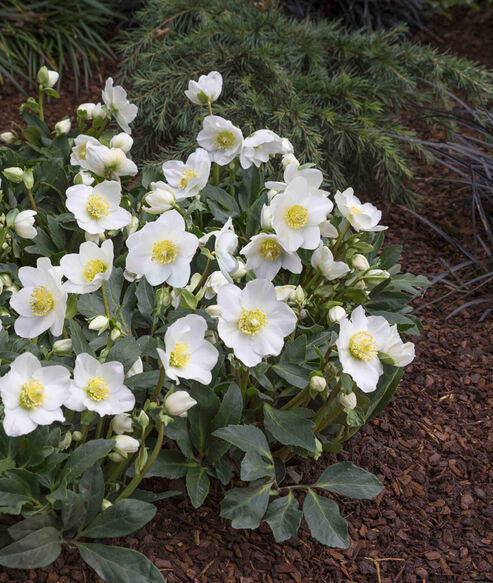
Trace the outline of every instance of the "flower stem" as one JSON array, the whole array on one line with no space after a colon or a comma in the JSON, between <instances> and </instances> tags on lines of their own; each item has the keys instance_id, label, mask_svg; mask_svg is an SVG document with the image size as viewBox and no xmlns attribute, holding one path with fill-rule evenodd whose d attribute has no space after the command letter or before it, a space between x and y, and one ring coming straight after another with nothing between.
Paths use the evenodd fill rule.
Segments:
<instances>
[{"instance_id":1,"label":"flower stem","mask_svg":"<svg viewBox=\"0 0 493 583\"><path fill-rule=\"evenodd\" d=\"M212 115L212 107L211 102L212 101L208 100L208 105L209 115Z\"/></svg>"},{"instance_id":2,"label":"flower stem","mask_svg":"<svg viewBox=\"0 0 493 583\"><path fill-rule=\"evenodd\" d=\"M108 302L108 300L107 293L105 283L103 280L102 285L102 294L105 311L106 315L109 319L111 318L111 314Z\"/></svg>"},{"instance_id":3,"label":"flower stem","mask_svg":"<svg viewBox=\"0 0 493 583\"><path fill-rule=\"evenodd\" d=\"M217 163L213 163L212 169L213 181L213 185L218 186L220 178L220 168L218 164Z\"/></svg>"},{"instance_id":4,"label":"flower stem","mask_svg":"<svg viewBox=\"0 0 493 583\"><path fill-rule=\"evenodd\" d=\"M332 247L332 251L334 258L335 260L336 258L336 254L344 240L344 238L349 229L350 225L349 221L347 221L346 224L343 229L340 233L333 248Z\"/></svg>"},{"instance_id":5,"label":"flower stem","mask_svg":"<svg viewBox=\"0 0 493 583\"><path fill-rule=\"evenodd\" d=\"M241 377L241 382L240 387L243 400L245 404L246 398L246 392L247 390L250 373L250 369L249 368L245 368Z\"/></svg>"},{"instance_id":6,"label":"flower stem","mask_svg":"<svg viewBox=\"0 0 493 583\"><path fill-rule=\"evenodd\" d=\"M100 417L99 421L98 422L96 431L94 439L99 439L101 436L103 428L103 417Z\"/></svg>"},{"instance_id":7,"label":"flower stem","mask_svg":"<svg viewBox=\"0 0 493 583\"><path fill-rule=\"evenodd\" d=\"M43 101L43 89L41 85L40 84L38 95L38 104L39 108L38 113L40 121L44 121Z\"/></svg>"},{"instance_id":8,"label":"flower stem","mask_svg":"<svg viewBox=\"0 0 493 583\"><path fill-rule=\"evenodd\" d=\"M154 401L157 401L163 386L165 378L165 371L163 366L160 366L160 372L157 384L154 392L152 397Z\"/></svg>"},{"instance_id":9,"label":"flower stem","mask_svg":"<svg viewBox=\"0 0 493 583\"><path fill-rule=\"evenodd\" d=\"M28 187L27 192L33 211L38 212L37 206L34 200L33 194L31 189L29 188Z\"/></svg>"},{"instance_id":10,"label":"flower stem","mask_svg":"<svg viewBox=\"0 0 493 583\"><path fill-rule=\"evenodd\" d=\"M194 288L193 292L194 294L198 292L198 291L202 286L205 282L208 274L211 262L211 258L209 256L203 273L196 287Z\"/></svg>"}]
</instances>

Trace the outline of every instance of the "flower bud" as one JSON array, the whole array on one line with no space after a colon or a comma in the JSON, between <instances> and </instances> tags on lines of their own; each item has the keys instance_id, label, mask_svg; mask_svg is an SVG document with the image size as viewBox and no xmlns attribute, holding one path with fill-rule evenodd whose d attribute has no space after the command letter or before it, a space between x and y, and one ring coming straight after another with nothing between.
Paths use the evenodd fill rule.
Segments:
<instances>
[{"instance_id":1,"label":"flower bud","mask_svg":"<svg viewBox=\"0 0 493 583\"><path fill-rule=\"evenodd\" d=\"M338 322L343 318L346 316L346 312L344 308L341 306L333 306L329 311L328 315L331 322Z\"/></svg>"},{"instance_id":2,"label":"flower bud","mask_svg":"<svg viewBox=\"0 0 493 583\"><path fill-rule=\"evenodd\" d=\"M325 220L319 225L321 234L324 237L335 239L339 236L339 233L337 229L332 224L329 220Z\"/></svg>"},{"instance_id":3,"label":"flower bud","mask_svg":"<svg viewBox=\"0 0 493 583\"><path fill-rule=\"evenodd\" d=\"M114 342L121 336L121 332L119 328L116 327L111 330L110 335L111 340Z\"/></svg>"},{"instance_id":4,"label":"flower bud","mask_svg":"<svg viewBox=\"0 0 493 583\"><path fill-rule=\"evenodd\" d=\"M128 457L126 454L117 452L118 451L113 451L108 454L108 457L112 462L117 463L123 462Z\"/></svg>"},{"instance_id":5,"label":"flower bud","mask_svg":"<svg viewBox=\"0 0 493 583\"><path fill-rule=\"evenodd\" d=\"M274 197L278 194L278 191L273 189L269 189L271 190L268 190L267 195L268 202L270 203Z\"/></svg>"},{"instance_id":6,"label":"flower bud","mask_svg":"<svg viewBox=\"0 0 493 583\"><path fill-rule=\"evenodd\" d=\"M74 184L82 184L86 186L88 186L92 185L94 181L94 178L89 172L82 170L75 175L74 180Z\"/></svg>"},{"instance_id":7,"label":"flower bud","mask_svg":"<svg viewBox=\"0 0 493 583\"><path fill-rule=\"evenodd\" d=\"M216 271L210 274L205 283L205 299L212 299L216 295L220 288L229 283L228 281L221 271Z\"/></svg>"},{"instance_id":8,"label":"flower bud","mask_svg":"<svg viewBox=\"0 0 493 583\"><path fill-rule=\"evenodd\" d=\"M14 142L16 138L16 134L14 132L9 131L0 133L0 141L1 141L6 144L10 144Z\"/></svg>"},{"instance_id":9,"label":"flower bud","mask_svg":"<svg viewBox=\"0 0 493 583\"><path fill-rule=\"evenodd\" d=\"M139 224L139 220L136 216L132 216L128 225L126 226L127 234L130 235L136 232L138 228Z\"/></svg>"},{"instance_id":10,"label":"flower bud","mask_svg":"<svg viewBox=\"0 0 493 583\"><path fill-rule=\"evenodd\" d=\"M348 394L341 393L338 395L338 399L341 405L346 409L351 410L355 408L357 404L357 398L355 393L353 392L352 392Z\"/></svg>"},{"instance_id":11,"label":"flower bud","mask_svg":"<svg viewBox=\"0 0 493 583\"><path fill-rule=\"evenodd\" d=\"M70 132L71 127L71 123L70 119L66 118L66 119L61 120L55 124L55 132L57 136L66 135Z\"/></svg>"},{"instance_id":12,"label":"flower bud","mask_svg":"<svg viewBox=\"0 0 493 583\"><path fill-rule=\"evenodd\" d=\"M72 434L72 438L74 442L78 442L81 441L83 436L81 432L79 431L74 431Z\"/></svg>"},{"instance_id":13,"label":"flower bud","mask_svg":"<svg viewBox=\"0 0 493 583\"><path fill-rule=\"evenodd\" d=\"M311 454L314 460L318 460L321 455L323 452L323 448L322 444L318 438L315 438L316 448L316 452L312 454Z\"/></svg>"},{"instance_id":14,"label":"flower bud","mask_svg":"<svg viewBox=\"0 0 493 583\"><path fill-rule=\"evenodd\" d=\"M183 417L187 417L187 411L198 403L185 391L178 391L173 393L166 398L165 405L165 410L169 415Z\"/></svg>"},{"instance_id":15,"label":"flower bud","mask_svg":"<svg viewBox=\"0 0 493 583\"><path fill-rule=\"evenodd\" d=\"M295 290L294 298L297 303L302 304L305 302L306 298L306 294L303 288L299 285L298 285Z\"/></svg>"},{"instance_id":16,"label":"flower bud","mask_svg":"<svg viewBox=\"0 0 493 583\"><path fill-rule=\"evenodd\" d=\"M105 240L105 236L104 233L94 234L90 234L92 233L85 232L85 240L91 242L98 244L98 245Z\"/></svg>"},{"instance_id":17,"label":"flower bud","mask_svg":"<svg viewBox=\"0 0 493 583\"><path fill-rule=\"evenodd\" d=\"M151 191L146 194L144 200L148 206L143 206L141 209L150 214L160 214L171 209L175 203L175 196L173 190L165 182L157 182L155 183L151 183Z\"/></svg>"},{"instance_id":18,"label":"flower bud","mask_svg":"<svg viewBox=\"0 0 493 583\"><path fill-rule=\"evenodd\" d=\"M26 188L30 190L33 187L34 183L34 178L33 171L31 168L27 169L28 168L24 169L24 170L22 179Z\"/></svg>"},{"instance_id":19,"label":"flower bud","mask_svg":"<svg viewBox=\"0 0 493 583\"><path fill-rule=\"evenodd\" d=\"M79 104L77 111L77 112L79 116L89 120L93 119L96 106L96 104L92 103L84 103L80 105Z\"/></svg>"},{"instance_id":20,"label":"flower bud","mask_svg":"<svg viewBox=\"0 0 493 583\"><path fill-rule=\"evenodd\" d=\"M116 443L115 448L122 451L126 453L134 453L139 450L140 444L138 440L128 435L123 434L119 434L114 438Z\"/></svg>"},{"instance_id":21,"label":"flower bud","mask_svg":"<svg viewBox=\"0 0 493 583\"><path fill-rule=\"evenodd\" d=\"M23 179L24 173L23 169L19 167L10 167L3 170L3 173L6 178L12 182L16 183L20 183Z\"/></svg>"},{"instance_id":22,"label":"flower bud","mask_svg":"<svg viewBox=\"0 0 493 583\"><path fill-rule=\"evenodd\" d=\"M276 286L275 288L276 296L278 301L293 301L295 297L296 290L296 286L292 285L285 285L281 286Z\"/></svg>"},{"instance_id":23,"label":"flower bud","mask_svg":"<svg viewBox=\"0 0 493 583\"><path fill-rule=\"evenodd\" d=\"M281 141L282 154L286 155L290 154L294 154L294 148L292 144L289 139L285 138L282 138Z\"/></svg>"},{"instance_id":24,"label":"flower bud","mask_svg":"<svg viewBox=\"0 0 493 583\"><path fill-rule=\"evenodd\" d=\"M261 215L261 228L267 230L269 230L273 228L273 219L271 210L269 206L265 204L264 204L262 208Z\"/></svg>"},{"instance_id":25,"label":"flower bud","mask_svg":"<svg viewBox=\"0 0 493 583\"><path fill-rule=\"evenodd\" d=\"M125 413L122 413L114 416L111 422L111 426L112 430L115 434L120 435L126 433L131 433L133 430L132 424L132 420L129 414Z\"/></svg>"},{"instance_id":26,"label":"flower bud","mask_svg":"<svg viewBox=\"0 0 493 583\"><path fill-rule=\"evenodd\" d=\"M139 357L132 365L127 373L127 378L141 373L143 372L143 363L141 358Z\"/></svg>"},{"instance_id":27,"label":"flower bud","mask_svg":"<svg viewBox=\"0 0 493 583\"><path fill-rule=\"evenodd\" d=\"M364 255L360 254L355 254L353 257L351 262L353 267L361 271L365 271L369 269L370 267L369 263L367 259Z\"/></svg>"},{"instance_id":28,"label":"flower bud","mask_svg":"<svg viewBox=\"0 0 493 583\"><path fill-rule=\"evenodd\" d=\"M72 442L72 435L70 431L69 431L65 434L64 439L60 441L59 445L59 449L63 451L64 450L69 448Z\"/></svg>"},{"instance_id":29,"label":"flower bud","mask_svg":"<svg viewBox=\"0 0 493 583\"><path fill-rule=\"evenodd\" d=\"M282 164L283 168L285 168L290 164L294 163L297 166L299 166L299 162L297 158L291 153L283 155L282 160Z\"/></svg>"},{"instance_id":30,"label":"flower bud","mask_svg":"<svg viewBox=\"0 0 493 583\"><path fill-rule=\"evenodd\" d=\"M62 339L54 342L53 347L53 352L56 354L64 354L72 352L73 348L72 341L71 339Z\"/></svg>"},{"instance_id":31,"label":"flower bud","mask_svg":"<svg viewBox=\"0 0 493 583\"><path fill-rule=\"evenodd\" d=\"M106 499L103 499L101 505L101 510L103 511L112 506L113 505L112 502Z\"/></svg>"},{"instance_id":32,"label":"flower bud","mask_svg":"<svg viewBox=\"0 0 493 583\"><path fill-rule=\"evenodd\" d=\"M139 414L137 418L137 422L144 430L149 424L149 417L146 413L146 412L142 410Z\"/></svg>"},{"instance_id":33,"label":"flower bud","mask_svg":"<svg viewBox=\"0 0 493 583\"><path fill-rule=\"evenodd\" d=\"M390 273L388 271L380 269L372 269L368 271L369 272L365 275L365 279L380 280L382 281L389 278L390 277Z\"/></svg>"},{"instance_id":34,"label":"flower bud","mask_svg":"<svg viewBox=\"0 0 493 583\"><path fill-rule=\"evenodd\" d=\"M126 268L124 271L124 278L126 281L133 282L142 278L142 275L138 275L129 271Z\"/></svg>"},{"instance_id":35,"label":"flower bud","mask_svg":"<svg viewBox=\"0 0 493 583\"><path fill-rule=\"evenodd\" d=\"M315 375L311 377L310 382L310 388L315 391L320 392L324 391L327 386L327 382L323 376Z\"/></svg>"},{"instance_id":36,"label":"flower bud","mask_svg":"<svg viewBox=\"0 0 493 583\"><path fill-rule=\"evenodd\" d=\"M209 306L205 308L205 310L208 315L213 318L219 318L221 314L221 310L217 304Z\"/></svg>"},{"instance_id":37,"label":"flower bud","mask_svg":"<svg viewBox=\"0 0 493 583\"><path fill-rule=\"evenodd\" d=\"M100 333L107 329L109 325L109 320L106 316L102 315L98 315L100 316L95 317L90 321L89 326L88 326L90 330L98 331Z\"/></svg>"},{"instance_id":38,"label":"flower bud","mask_svg":"<svg viewBox=\"0 0 493 583\"><path fill-rule=\"evenodd\" d=\"M33 226L35 221L36 212L32 210L24 210L17 214L14 220L14 229L17 235L22 238L27 239L33 239L37 234L37 229Z\"/></svg>"},{"instance_id":39,"label":"flower bud","mask_svg":"<svg viewBox=\"0 0 493 583\"><path fill-rule=\"evenodd\" d=\"M118 148L122 150L126 153L128 153L132 147L133 143L131 136L124 132L122 132L112 137L110 143L110 147L114 148Z\"/></svg>"},{"instance_id":40,"label":"flower bud","mask_svg":"<svg viewBox=\"0 0 493 583\"><path fill-rule=\"evenodd\" d=\"M308 310L304 309L301 309L299 313L299 319L302 320L306 319L309 315L309 314Z\"/></svg>"},{"instance_id":41,"label":"flower bud","mask_svg":"<svg viewBox=\"0 0 493 583\"><path fill-rule=\"evenodd\" d=\"M52 88L57 82L59 78L59 74L55 71L51 70L48 70L46 66L42 66L39 70L37 76L37 80L40 85L46 88Z\"/></svg>"},{"instance_id":42,"label":"flower bud","mask_svg":"<svg viewBox=\"0 0 493 583\"><path fill-rule=\"evenodd\" d=\"M237 262L238 262L238 266L236 270L232 273L231 274L232 280L233 278L236 282L242 278L246 275L247 270L245 264L242 260L238 259Z\"/></svg>"}]
</instances>

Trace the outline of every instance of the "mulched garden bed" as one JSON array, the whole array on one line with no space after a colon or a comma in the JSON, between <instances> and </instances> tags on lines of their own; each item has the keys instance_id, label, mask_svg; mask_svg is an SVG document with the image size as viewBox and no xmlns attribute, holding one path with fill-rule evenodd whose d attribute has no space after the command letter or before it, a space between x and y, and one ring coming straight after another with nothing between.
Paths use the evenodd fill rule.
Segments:
<instances>
[{"instance_id":1,"label":"mulched garden bed","mask_svg":"<svg viewBox=\"0 0 493 583\"><path fill-rule=\"evenodd\" d=\"M420 312L426 329L417 342L417 358L408 368L394 400L377 419L353 437L337 460L347 459L377 474L387 487L376 501L341 501L341 511L350 523L351 547L345 551L330 549L314 541L304 529L298 538L276 545L266 524L257 531L234 530L218 516L222 492L219 486L197 512L182 498L163 501L153 522L135 535L117 542L141 551L161 569L168 583L304 583L355 582L360 583L493 582L493 505L492 432L493 326L491 317L479 322L485 305L468 307L449 319L445 319L462 300L457 294L441 300L449 288L439 283L415 303L416 308L437 300ZM386 206L383 223L390 226L387 242L404 244L403 269L432 276L461 261L459 253L436 234L400 208ZM453 186L438 181L443 172L440 167L421 167L415 189L426 196L422 214L467 246L471 240L470 211ZM447 25L442 44L458 51L467 47L467 56L491 66L492 52L486 60L484 46L491 46L490 31L493 25L490 12L486 23L475 16ZM93 583L98 579L82 565L76 555L67 553L51 567L29 572L9 570L0 573L0 583L27 581L35 583ZM14 95L1 103L0 127L6 130L5 123L21 99ZM104 74L94 80L89 91L75 98L76 103L97 98ZM57 110L62 115L74 97L64 99ZM313 462L296 470L308 474L315 471ZM316 467L335 461L335 456L325 456ZM160 489L170 489L170 485L156 484Z\"/></svg>"}]
</instances>

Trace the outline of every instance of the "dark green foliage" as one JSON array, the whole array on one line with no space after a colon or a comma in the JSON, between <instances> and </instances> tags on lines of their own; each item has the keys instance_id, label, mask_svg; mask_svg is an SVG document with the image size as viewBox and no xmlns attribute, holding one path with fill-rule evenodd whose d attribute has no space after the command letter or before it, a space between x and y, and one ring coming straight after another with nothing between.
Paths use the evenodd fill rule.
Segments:
<instances>
[{"instance_id":1,"label":"dark green foliage","mask_svg":"<svg viewBox=\"0 0 493 583\"><path fill-rule=\"evenodd\" d=\"M372 184L392 199L411 200L410 182L413 172L404 144L388 134L412 135L412 117L407 123L400 114L419 105L447 105L447 95L420 81L424 77L435 83L465 94L474 103L489 99L492 91L492 76L488 71L465 60L439 53L431 47L402 41L402 29L370 34L346 31L334 22L300 22L287 18L276 5L263 12L250 3L228 0L151 0L136 16L137 28L123 35L118 49L122 57L119 79L128 88L140 111L136 126L137 150L141 157L159 158L184 155L196 146L188 137L199 132L201 111L188 102L184 94L188 81L212 70L219 70L225 78L223 94L214 105L214 113L228 118L241 127L245 135L266 126L292 141L298 158L322 166L331 188L352 186L366 198Z\"/></svg>"}]
</instances>

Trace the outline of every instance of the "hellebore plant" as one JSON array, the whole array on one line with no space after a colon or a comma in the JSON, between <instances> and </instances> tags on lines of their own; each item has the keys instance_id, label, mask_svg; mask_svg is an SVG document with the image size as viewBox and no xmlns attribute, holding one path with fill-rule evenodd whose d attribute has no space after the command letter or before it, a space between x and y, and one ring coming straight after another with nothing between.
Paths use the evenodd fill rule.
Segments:
<instances>
[{"instance_id":1,"label":"hellebore plant","mask_svg":"<svg viewBox=\"0 0 493 583\"><path fill-rule=\"evenodd\" d=\"M204 120L195 151L185 161L173 160L143 169L139 178L131 157L130 126L137 111L122 88L108 79L100 103L80 105L75 116L51 131L44 122L42 95L57 96L51 88L55 76L41 71L38 102L31 98L23 109L27 125L21 136L5 131L0 156L2 175L0 245L1 308L0 355L0 566L37 568L54 562L64 546L73 547L108 582L163 581L160 572L136 551L93 542L98 539L124 536L150 522L156 511L152 503L180 492L146 490L146 477L182 479L192 505L198 508L208 496L211 478L226 486L239 478L244 486L227 489L220 512L236 528L254 528L267 521L277 542L295 536L303 516L313 536L324 544L343 548L349 545L347 523L326 491L355 498L374 498L383 488L375 476L345 461L328 466L315 483L306 484L288 469L301 458L319 458L323 451L340 453L345 442L388 403L414 353L414 344L402 341L400 333L419 334L420 324L407 306L427 280L399 271L400 246L382 247L385 227L380 225L381 213L370 202L362 202L349 188L332 196L322 188L323 173L310 165L299 166L289 141L264 128L245 138L240 128L212 113L212 103L220 97L223 79L217 71L191 82L186 94ZM307 493L300 509L296 493Z\"/></svg>"}]
</instances>

